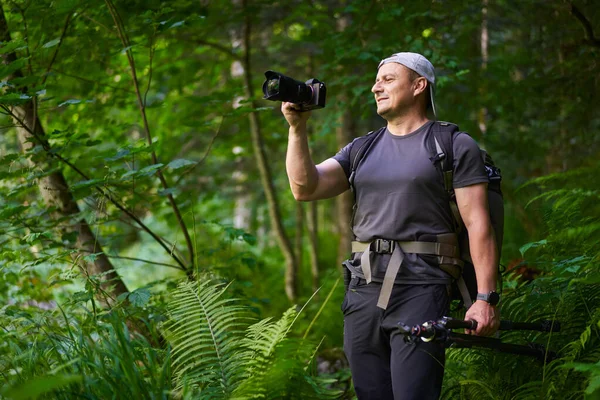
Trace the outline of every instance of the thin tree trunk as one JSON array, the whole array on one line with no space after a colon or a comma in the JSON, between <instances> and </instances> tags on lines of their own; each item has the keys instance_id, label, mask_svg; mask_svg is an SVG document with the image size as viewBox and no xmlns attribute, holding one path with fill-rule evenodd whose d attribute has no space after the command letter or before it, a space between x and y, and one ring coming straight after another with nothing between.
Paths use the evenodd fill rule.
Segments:
<instances>
[{"instance_id":1,"label":"thin tree trunk","mask_svg":"<svg viewBox=\"0 0 600 400\"><path fill-rule=\"evenodd\" d=\"M86 276L94 276L98 277L103 294L99 299L103 304L109 305L121 294L129 292L127 288L104 253L98 241L87 222L79 216L80 210L67 184L62 172L55 172L47 176L39 179L38 186L46 206L55 208L54 217L60 219L72 217L76 221L60 228L65 231L73 231L77 233L77 247L79 251L73 258ZM17 129L20 144L24 152L38 143L49 149L43 128L36 114L33 101L29 101L21 105L12 107L11 109ZM3 42L8 43L11 39L3 9L0 6L0 37ZM5 66L16 60L16 55L13 51L2 55L2 61ZM92 254L98 254L93 262L84 261L83 257ZM8 80L22 76L21 71L16 71Z\"/></svg>"},{"instance_id":2,"label":"thin tree trunk","mask_svg":"<svg viewBox=\"0 0 600 400\"><path fill-rule=\"evenodd\" d=\"M489 40L488 29L488 0L482 0L482 7L481 12L482 16L481 27L480 45L481 51L481 74L484 78L486 72L489 58L488 51ZM480 130L485 137L487 130L487 108L483 106L479 109L478 122ZM480 98L484 99L487 94L487 87L485 79L481 79L480 82L483 82L480 88Z\"/></svg>"},{"instance_id":3,"label":"thin tree trunk","mask_svg":"<svg viewBox=\"0 0 600 400\"><path fill-rule=\"evenodd\" d=\"M317 201L312 201L308 203L307 216L307 226L309 241L309 254L311 273L311 279L313 294L319 287L319 273L318 250L319 252L318 243L318 230L319 226L318 222L317 205ZM308 129L308 134L310 138L313 133L312 125ZM312 68L310 68L308 76L312 76ZM314 158L314 152L312 147L310 152L313 153L313 160Z\"/></svg>"},{"instance_id":4,"label":"thin tree trunk","mask_svg":"<svg viewBox=\"0 0 600 400\"><path fill-rule=\"evenodd\" d=\"M313 293L319 288L319 281L318 242L318 229L317 206L316 200L309 203L307 213L307 225L309 236L309 252L311 269L312 287Z\"/></svg>"},{"instance_id":5,"label":"thin tree trunk","mask_svg":"<svg viewBox=\"0 0 600 400\"><path fill-rule=\"evenodd\" d=\"M295 220L296 230L295 238L294 253L296 257L296 263L299 269L301 268L303 260L303 244L304 222L304 207L302 202L296 201L296 216Z\"/></svg>"},{"instance_id":6,"label":"thin tree trunk","mask_svg":"<svg viewBox=\"0 0 600 400\"><path fill-rule=\"evenodd\" d=\"M339 271L343 271L342 262L349 257L351 249L351 242L353 238L351 227L351 220L354 197L350 190L336 197L337 230L339 235L339 239L336 263ZM350 107L349 97L348 93L342 93L338 102L344 109L340 115L341 120L336 131L336 141L339 149L351 142L356 135L356 127ZM336 23L338 31L344 31L352 22L351 16L346 14L337 19Z\"/></svg>"},{"instance_id":7,"label":"thin tree trunk","mask_svg":"<svg viewBox=\"0 0 600 400\"><path fill-rule=\"evenodd\" d=\"M349 190L336 198L337 218L337 228L339 236L339 240L337 256L337 265L340 272L342 269L342 262L348 258L351 250L351 243L353 236L350 225L354 200L353 195ZM339 149L351 142L356 135L356 127L351 110L347 107L341 115L341 120L336 132L336 139ZM342 104L347 104L347 97L343 96L340 102Z\"/></svg>"},{"instance_id":8,"label":"thin tree trunk","mask_svg":"<svg viewBox=\"0 0 600 400\"><path fill-rule=\"evenodd\" d=\"M297 298L297 274L298 266L294 254L290 240L284 229L282 221L281 214L271 173L266 157L259 118L256 112L249 113L250 130L255 156L268 206L271 225L274 230L281 250L284 256L286 264L285 271L285 291L288 298L291 302L295 302ZM247 98L250 100L250 106L256 109L256 104L253 98L253 91L251 71L250 53L251 20L252 16L249 13L246 0L241 3L245 13L244 35L244 55L243 60L245 89Z\"/></svg>"}]
</instances>

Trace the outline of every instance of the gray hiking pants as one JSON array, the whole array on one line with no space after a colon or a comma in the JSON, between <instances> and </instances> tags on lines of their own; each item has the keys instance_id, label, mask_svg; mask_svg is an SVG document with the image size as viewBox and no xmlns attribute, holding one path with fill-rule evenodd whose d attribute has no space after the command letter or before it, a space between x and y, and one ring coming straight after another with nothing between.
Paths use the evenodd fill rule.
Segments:
<instances>
[{"instance_id":1,"label":"gray hiking pants","mask_svg":"<svg viewBox=\"0 0 600 400\"><path fill-rule=\"evenodd\" d=\"M355 391L359 400L433 400L439 398L443 379L445 355L443 344L435 342L421 342L416 345L407 344L397 330L398 321L410 326L430 320L436 320L447 313L449 304L447 286L442 284L416 285L394 285L392 294L387 310L382 310L376 306L381 287L380 283L372 282L367 285L364 279L354 277L351 281L342 305L344 316L344 350L350 364Z\"/></svg>"}]
</instances>

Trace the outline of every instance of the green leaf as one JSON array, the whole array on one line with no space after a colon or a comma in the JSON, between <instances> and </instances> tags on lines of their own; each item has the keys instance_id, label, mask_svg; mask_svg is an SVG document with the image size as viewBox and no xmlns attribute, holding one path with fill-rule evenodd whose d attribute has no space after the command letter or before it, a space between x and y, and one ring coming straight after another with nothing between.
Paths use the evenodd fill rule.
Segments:
<instances>
[{"instance_id":1,"label":"green leaf","mask_svg":"<svg viewBox=\"0 0 600 400\"><path fill-rule=\"evenodd\" d=\"M13 93L1 96L0 97L0 104L9 105L16 105L25 103L31 99L31 96L26 95L24 94Z\"/></svg>"},{"instance_id":2,"label":"green leaf","mask_svg":"<svg viewBox=\"0 0 600 400\"><path fill-rule=\"evenodd\" d=\"M538 247L546 245L548 243L546 239L539 241L535 242L531 242L524 245L519 249L520 253L524 256L525 254L529 249Z\"/></svg>"},{"instance_id":3,"label":"green leaf","mask_svg":"<svg viewBox=\"0 0 600 400\"><path fill-rule=\"evenodd\" d=\"M6 54L20 50L24 49L27 47L25 41L21 40L11 40L13 41L1 43L3 44L0 47L0 54Z\"/></svg>"},{"instance_id":4,"label":"green leaf","mask_svg":"<svg viewBox=\"0 0 600 400\"><path fill-rule=\"evenodd\" d=\"M23 238L26 242L30 244L36 241L41 238L45 238L49 239L53 236L48 232L34 232L36 233L31 233L24 236Z\"/></svg>"},{"instance_id":5,"label":"green leaf","mask_svg":"<svg viewBox=\"0 0 600 400\"><path fill-rule=\"evenodd\" d=\"M19 58L7 65L0 64L0 78L4 78L13 75L17 71L21 70L26 67L28 58ZM17 85L11 79L10 84ZM15 82L18 79L14 79Z\"/></svg>"},{"instance_id":6,"label":"green leaf","mask_svg":"<svg viewBox=\"0 0 600 400\"><path fill-rule=\"evenodd\" d=\"M104 183L104 179L90 179L92 180L87 180L79 182L75 184L70 187L73 191L91 187L96 186L102 183Z\"/></svg>"},{"instance_id":7,"label":"green leaf","mask_svg":"<svg viewBox=\"0 0 600 400\"><path fill-rule=\"evenodd\" d=\"M59 104L58 107L61 107L65 105L77 104L81 103L81 100L75 99L70 99L64 102Z\"/></svg>"},{"instance_id":8,"label":"green leaf","mask_svg":"<svg viewBox=\"0 0 600 400\"><path fill-rule=\"evenodd\" d=\"M17 400L35 399L54 390L82 381L83 377L80 375L58 375L54 376L44 376L35 378L4 391L3 395L10 399Z\"/></svg>"},{"instance_id":9,"label":"green leaf","mask_svg":"<svg viewBox=\"0 0 600 400\"><path fill-rule=\"evenodd\" d=\"M166 189L162 189L158 190L158 195L160 196L164 196L173 195L177 193L178 192L177 188L170 188Z\"/></svg>"},{"instance_id":10,"label":"green leaf","mask_svg":"<svg viewBox=\"0 0 600 400\"><path fill-rule=\"evenodd\" d=\"M62 39L59 38L52 40L46 43L41 47L45 48L50 48L55 46L59 44L61 40Z\"/></svg>"},{"instance_id":11,"label":"green leaf","mask_svg":"<svg viewBox=\"0 0 600 400\"><path fill-rule=\"evenodd\" d=\"M101 252L97 253L95 253L87 255L83 257L83 260L87 262L93 262L99 257L97 256L104 254Z\"/></svg>"},{"instance_id":12,"label":"green leaf","mask_svg":"<svg viewBox=\"0 0 600 400\"><path fill-rule=\"evenodd\" d=\"M131 154L131 151L128 149L121 149L123 150L119 150L115 156L106 158L103 160L108 161L115 161L123 158Z\"/></svg>"},{"instance_id":13,"label":"green leaf","mask_svg":"<svg viewBox=\"0 0 600 400\"><path fill-rule=\"evenodd\" d=\"M251 245L255 245L257 242L257 240L255 236L248 233L244 233L242 236L243 241Z\"/></svg>"},{"instance_id":14,"label":"green leaf","mask_svg":"<svg viewBox=\"0 0 600 400\"><path fill-rule=\"evenodd\" d=\"M9 204L0 209L0 220L4 220L22 212L27 209L28 209L28 206L24 206L19 204Z\"/></svg>"},{"instance_id":15,"label":"green leaf","mask_svg":"<svg viewBox=\"0 0 600 400\"><path fill-rule=\"evenodd\" d=\"M184 159L176 159L172 161L166 166L172 169L178 169L189 165L193 165L197 163L196 162Z\"/></svg>"},{"instance_id":16,"label":"green leaf","mask_svg":"<svg viewBox=\"0 0 600 400\"><path fill-rule=\"evenodd\" d=\"M131 177L137 177L150 176L155 174L157 170L158 170L165 165L161 163L157 164L154 164L146 167L140 170L135 170L129 171L126 173L122 175L121 179L123 179Z\"/></svg>"},{"instance_id":17,"label":"green leaf","mask_svg":"<svg viewBox=\"0 0 600 400\"><path fill-rule=\"evenodd\" d=\"M74 303L81 302L86 302L92 299L92 293L89 291L81 291L74 293L71 297L71 298Z\"/></svg>"},{"instance_id":18,"label":"green leaf","mask_svg":"<svg viewBox=\"0 0 600 400\"><path fill-rule=\"evenodd\" d=\"M131 303L135 306L137 307L141 307L145 306L148 302L151 296L151 292L146 288L141 288L136 290L129 294L128 298Z\"/></svg>"}]
</instances>

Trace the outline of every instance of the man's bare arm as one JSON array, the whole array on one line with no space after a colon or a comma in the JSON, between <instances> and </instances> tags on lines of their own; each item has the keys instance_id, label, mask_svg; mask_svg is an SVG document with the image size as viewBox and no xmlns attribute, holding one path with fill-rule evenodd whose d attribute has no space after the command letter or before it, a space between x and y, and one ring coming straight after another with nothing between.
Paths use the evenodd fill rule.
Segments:
<instances>
[{"instance_id":1,"label":"man's bare arm","mask_svg":"<svg viewBox=\"0 0 600 400\"><path fill-rule=\"evenodd\" d=\"M455 189L456 199L459 210L469 236L470 252L476 274L478 293L488 293L496 290L498 254L494 233L489 214L487 191L487 184L483 183ZM499 325L499 314L496 307L480 300L475 302L467 312L465 319L472 319L478 321L477 335L491 335L496 331Z\"/></svg>"},{"instance_id":2,"label":"man's bare arm","mask_svg":"<svg viewBox=\"0 0 600 400\"><path fill-rule=\"evenodd\" d=\"M310 113L298 113L293 103L282 103L282 112L290 125L286 158L286 169L292 192L296 200L307 201L329 198L342 193L349 188L348 181L341 165L335 159L328 159L318 165L315 165L309 152L306 125Z\"/></svg>"}]
</instances>

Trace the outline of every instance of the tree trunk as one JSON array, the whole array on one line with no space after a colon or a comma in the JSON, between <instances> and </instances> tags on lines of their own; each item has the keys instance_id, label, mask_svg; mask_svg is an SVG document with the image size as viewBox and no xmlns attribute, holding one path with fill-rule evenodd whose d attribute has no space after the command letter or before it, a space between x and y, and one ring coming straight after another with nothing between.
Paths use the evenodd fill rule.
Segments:
<instances>
[{"instance_id":1,"label":"tree trunk","mask_svg":"<svg viewBox=\"0 0 600 400\"><path fill-rule=\"evenodd\" d=\"M353 236L350 225L352 213L352 209L354 202L354 196L351 191L347 191L336 198L337 218L337 228L339 236L339 242L336 262L339 270L342 271L342 262L348 258L351 250L351 243ZM356 125L349 108L346 95L339 102L347 107L341 115L341 120L336 132L336 139L339 149L351 142L356 135Z\"/></svg>"},{"instance_id":2,"label":"tree trunk","mask_svg":"<svg viewBox=\"0 0 600 400\"><path fill-rule=\"evenodd\" d=\"M297 201L296 204L296 220L295 218L296 226L295 242L294 249L294 253L296 257L296 263L299 269L302 267L303 257L303 244L304 222L304 207L302 202Z\"/></svg>"},{"instance_id":3,"label":"tree trunk","mask_svg":"<svg viewBox=\"0 0 600 400\"><path fill-rule=\"evenodd\" d=\"M281 250L284 256L286 264L285 269L285 291L288 298L291 302L295 302L297 298L297 274L298 266L295 258L290 239L286 233L282 221L281 214L272 178L272 175L266 157L258 113L252 111L249 115L250 129L255 156L260 175L262 185L267 201L271 225L274 230ZM252 82L250 56L251 16L249 13L246 0L241 3L245 11L244 37L244 55L243 60L245 91L251 107L256 109L256 103L252 100L254 92Z\"/></svg>"},{"instance_id":4,"label":"tree trunk","mask_svg":"<svg viewBox=\"0 0 600 400\"><path fill-rule=\"evenodd\" d=\"M127 288L104 253L90 227L84 219L78 218L80 210L67 184L62 172L55 172L47 176L39 179L38 186L43 199L47 206L57 208L53 216L57 219L72 219L76 220L59 229L66 231L73 231L78 234L77 243L78 254L72 257L87 277L98 276L103 294L97 299L105 305L109 305L121 294L128 292ZM24 152L31 148L37 143L42 144L48 151L49 145L45 138L45 132L35 112L33 100L22 105L11 107L18 133L19 141ZM3 42L8 43L11 39L3 9L0 6L0 37ZM16 55L13 51L2 55L3 64L8 65L16 60ZM93 262L87 262L82 258L88 255L100 253ZM21 71L16 71L8 80L22 76Z\"/></svg>"},{"instance_id":5,"label":"tree trunk","mask_svg":"<svg viewBox=\"0 0 600 400\"><path fill-rule=\"evenodd\" d=\"M310 255L312 286L313 293L319 288L319 273L318 250L319 250L318 243L318 229L317 206L316 200L309 203L307 214L307 226L309 235Z\"/></svg>"},{"instance_id":6,"label":"tree trunk","mask_svg":"<svg viewBox=\"0 0 600 400\"><path fill-rule=\"evenodd\" d=\"M484 79L480 79L481 85L479 89L479 94L481 99L484 99L487 94L487 87L485 79L489 56L488 51L489 38L488 33L488 0L482 0L482 7L481 12L482 16L481 27L480 45L481 51L481 74ZM483 136L485 136L487 129L487 108L483 105L478 112L478 125Z\"/></svg>"}]
</instances>

